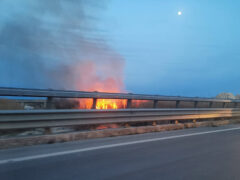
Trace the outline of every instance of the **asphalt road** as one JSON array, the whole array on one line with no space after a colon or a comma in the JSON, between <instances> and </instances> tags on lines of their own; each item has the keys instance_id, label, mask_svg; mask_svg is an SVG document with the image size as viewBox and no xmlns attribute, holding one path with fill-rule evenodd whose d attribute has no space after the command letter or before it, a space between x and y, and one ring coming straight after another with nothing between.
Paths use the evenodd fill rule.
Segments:
<instances>
[{"instance_id":1,"label":"asphalt road","mask_svg":"<svg viewBox=\"0 0 240 180\"><path fill-rule=\"evenodd\" d=\"M231 126L192 129L137 135L98 139L47 145L41 145L0 151L0 180L22 180L20 179L29 180L68 180L109 179L184 179L188 179L192 180L197 179L223 179L240 180L240 125L229 125Z\"/></svg>"}]
</instances>

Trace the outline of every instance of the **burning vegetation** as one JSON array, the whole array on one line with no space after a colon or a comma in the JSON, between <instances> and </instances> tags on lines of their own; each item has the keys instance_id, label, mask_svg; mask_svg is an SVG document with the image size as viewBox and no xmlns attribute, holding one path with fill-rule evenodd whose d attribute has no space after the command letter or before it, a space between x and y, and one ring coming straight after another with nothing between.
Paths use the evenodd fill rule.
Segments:
<instances>
[{"instance_id":1,"label":"burning vegetation","mask_svg":"<svg viewBox=\"0 0 240 180\"><path fill-rule=\"evenodd\" d=\"M126 108L127 104L127 100L108 99L97 99L96 104L95 109L122 109ZM93 106L93 99L80 99L79 102L79 108L82 109L91 109Z\"/></svg>"},{"instance_id":2,"label":"burning vegetation","mask_svg":"<svg viewBox=\"0 0 240 180\"><path fill-rule=\"evenodd\" d=\"M75 89L83 91L98 92L106 92L115 93L126 92L125 87L123 82L124 60L119 56L115 54L114 59L109 57L105 57L101 58L101 64L97 61L83 61L77 64L76 65L72 72L74 72L74 77L76 77L76 81L73 83L76 84ZM126 108L127 100L107 99L97 99L94 109L121 109ZM93 106L93 99L79 99L79 109L91 109Z\"/></svg>"}]
</instances>

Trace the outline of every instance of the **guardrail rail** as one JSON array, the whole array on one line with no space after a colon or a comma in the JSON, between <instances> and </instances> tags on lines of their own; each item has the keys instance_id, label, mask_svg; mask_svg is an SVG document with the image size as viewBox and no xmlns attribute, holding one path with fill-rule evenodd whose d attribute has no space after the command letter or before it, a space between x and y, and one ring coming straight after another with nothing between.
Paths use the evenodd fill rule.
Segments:
<instances>
[{"instance_id":1,"label":"guardrail rail","mask_svg":"<svg viewBox=\"0 0 240 180\"><path fill-rule=\"evenodd\" d=\"M12 130L16 129L39 128L46 128L53 127L70 126L93 125L115 123L123 124L124 123L151 122L159 122L175 120L204 119L229 118L240 117L240 109L226 108L211 108L213 109L205 108L195 109L193 108L189 109L185 108L183 109L133 109L111 110L30 110L0 111L0 130Z\"/></svg>"},{"instance_id":2,"label":"guardrail rail","mask_svg":"<svg viewBox=\"0 0 240 180\"><path fill-rule=\"evenodd\" d=\"M47 108L50 109L52 104L53 98L92 98L93 102L92 109L96 109L96 103L97 99L126 99L127 101L127 108L131 108L132 102L132 100L149 100L153 101L153 108L157 108L157 102L160 101L175 101L176 105L176 108L179 108L180 102L184 101L185 102L194 102L194 108L197 108L198 103L201 102L207 102L209 103L208 108L212 108L213 103L222 103L222 108L226 108L228 103L232 103L235 105L232 107L237 108L239 104L240 106L240 100L220 99L209 98L189 97L172 96L150 95L141 94L123 93L111 93L95 92L73 91L58 90L44 89L35 89L15 88L0 88L0 96L10 96L33 97L46 97L47 99Z\"/></svg>"}]
</instances>

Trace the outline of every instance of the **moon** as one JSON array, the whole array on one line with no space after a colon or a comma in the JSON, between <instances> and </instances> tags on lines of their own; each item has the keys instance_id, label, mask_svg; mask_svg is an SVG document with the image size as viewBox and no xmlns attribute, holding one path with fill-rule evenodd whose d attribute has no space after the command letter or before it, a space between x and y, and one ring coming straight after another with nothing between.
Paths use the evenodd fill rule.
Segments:
<instances>
[{"instance_id":1,"label":"moon","mask_svg":"<svg viewBox=\"0 0 240 180\"><path fill-rule=\"evenodd\" d=\"M178 11L178 15L181 16L182 14L182 12L180 11Z\"/></svg>"}]
</instances>

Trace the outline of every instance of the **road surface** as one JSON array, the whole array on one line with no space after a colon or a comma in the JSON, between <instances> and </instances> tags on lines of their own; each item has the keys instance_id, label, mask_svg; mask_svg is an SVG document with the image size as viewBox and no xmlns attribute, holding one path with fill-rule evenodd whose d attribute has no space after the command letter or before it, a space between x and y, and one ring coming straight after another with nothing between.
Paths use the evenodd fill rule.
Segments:
<instances>
[{"instance_id":1,"label":"road surface","mask_svg":"<svg viewBox=\"0 0 240 180\"><path fill-rule=\"evenodd\" d=\"M182 179L206 179L227 179L236 180L240 179L240 125L229 125L221 127L208 127L156 133L97 139L88 140L55 144L42 145L5 150L0 150L0 179L3 180L29 180L72 180L105 179L150 179L175 179L173 180Z\"/></svg>"}]
</instances>

